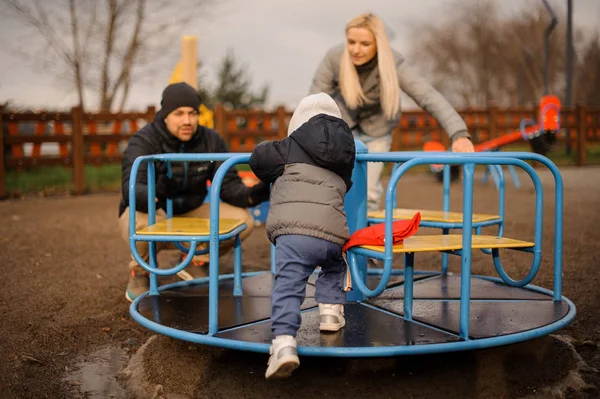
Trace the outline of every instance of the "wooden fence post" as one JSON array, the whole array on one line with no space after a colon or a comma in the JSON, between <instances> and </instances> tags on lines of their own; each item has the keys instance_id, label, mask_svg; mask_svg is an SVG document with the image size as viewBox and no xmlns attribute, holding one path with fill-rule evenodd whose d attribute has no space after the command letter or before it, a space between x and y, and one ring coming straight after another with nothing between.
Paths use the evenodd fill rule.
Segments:
<instances>
[{"instance_id":1,"label":"wooden fence post","mask_svg":"<svg viewBox=\"0 0 600 399\"><path fill-rule=\"evenodd\" d=\"M7 197L5 185L5 169L4 148L4 130L2 120L3 112L4 108L0 104L0 199L4 199Z\"/></svg>"},{"instance_id":2,"label":"wooden fence post","mask_svg":"<svg viewBox=\"0 0 600 399\"><path fill-rule=\"evenodd\" d=\"M401 132L400 121L397 126L393 129L392 134L392 141L390 149L395 152L396 151L400 151L402 150L401 141Z\"/></svg>"},{"instance_id":3,"label":"wooden fence post","mask_svg":"<svg viewBox=\"0 0 600 399\"><path fill-rule=\"evenodd\" d=\"M156 110L155 106L148 106L147 109L147 123L151 123L155 117L156 115Z\"/></svg>"},{"instance_id":4,"label":"wooden fence post","mask_svg":"<svg viewBox=\"0 0 600 399\"><path fill-rule=\"evenodd\" d=\"M278 139L281 140L287 137L287 128L285 120L286 115L286 111L284 107L283 106L279 106L276 111L277 118L278 124Z\"/></svg>"},{"instance_id":5,"label":"wooden fence post","mask_svg":"<svg viewBox=\"0 0 600 399\"><path fill-rule=\"evenodd\" d=\"M577 112L578 130L577 136L576 155L576 166L586 166L586 152L587 126L587 114L586 105L578 104L576 108Z\"/></svg>"},{"instance_id":6,"label":"wooden fence post","mask_svg":"<svg viewBox=\"0 0 600 399\"><path fill-rule=\"evenodd\" d=\"M226 128L225 118L223 105L220 103L216 103L214 110L214 117L215 129L224 139L228 145L228 136Z\"/></svg>"},{"instance_id":7,"label":"wooden fence post","mask_svg":"<svg viewBox=\"0 0 600 399\"><path fill-rule=\"evenodd\" d=\"M72 190L75 195L82 195L85 191L85 172L84 168L85 160L83 129L83 110L80 106L72 108L72 146L71 151L72 169Z\"/></svg>"},{"instance_id":8,"label":"wooden fence post","mask_svg":"<svg viewBox=\"0 0 600 399\"><path fill-rule=\"evenodd\" d=\"M488 109L488 130L489 138L487 139L493 139L497 137L497 133L498 109L496 105L491 104Z\"/></svg>"}]
</instances>

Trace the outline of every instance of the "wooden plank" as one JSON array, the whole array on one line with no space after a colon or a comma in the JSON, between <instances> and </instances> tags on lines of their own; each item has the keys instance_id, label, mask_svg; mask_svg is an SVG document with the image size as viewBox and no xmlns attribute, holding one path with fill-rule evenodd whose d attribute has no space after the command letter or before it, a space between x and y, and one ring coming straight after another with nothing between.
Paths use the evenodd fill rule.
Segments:
<instances>
[{"instance_id":1,"label":"wooden plank","mask_svg":"<svg viewBox=\"0 0 600 399\"><path fill-rule=\"evenodd\" d=\"M408 238L401 244L393 246L393 253L400 253L431 252L462 250L462 235L456 234L454 235L433 235L413 236ZM472 249L504 248L508 249L523 248L529 248L534 246L534 243L502 237L479 235L472 235ZM384 246L360 246L362 248L379 252L384 252Z\"/></svg>"},{"instance_id":2,"label":"wooden plank","mask_svg":"<svg viewBox=\"0 0 600 399\"><path fill-rule=\"evenodd\" d=\"M19 135L19 130L18 123L14 121L12 121L7 124L9 136L16 137L20 136ZM23 158L24 154L22 145L13 144L12 146L11 144L12 156L15 158Z\"/></svg>"},{"instance_id":3,"label":"wooden plank","mask_svg":"<svg viewBox=\"0 0 600 399\"><path fill-rule=\"evenodd\" d=\"M111 142L108 142L105 150L105 155L109 157L114 155L117 153L118 147L118 142L113 141L109 141ZM122 121L120 120L115 120L113 123L112 131L112 135L111 136L122 133L121 132L122 126Z\"/></svg>"},{"instance_id":4,"label":"wooden plank","mask_svg":"<svg viewBox=\"0 0 600 399\"><path fill-rule=\"evenodd\" d=\"M448 212L433 210L411 209L393 209L393 220L411 220L417 212L421 213L421 221L434 222L461 223L463 222L463 213L457 212ZM500 215L473 213L472 222L481 222L495 220L500 218ZM371 218L381 219L385 218L385 211L381 210L382 211L372 211L368 213L368 217Z\"/></svg>"},{"instance_id":5,"label":"wooden plank","mask_svg":"<svg viewBox=\"0 0 600 399\"><path fill-rule=\"evenodd\" d=\"M85 182L84 159L85 152L84 148L83 127L83 112L80 106L72 109L73 117L72 146L71 156L72 156L73 173L72 180L73 191L75 195L82 195L85 191Z\"/></svg>"},{"instance_id":6,"label":"wooden plank","mask_svg":"<svg viewBox=\"0 0 600 399\"><path fill-rule=\"evenodd\" d=\"M0 105L0 199L3 199L7 197L6 189L5 184L5 162L4 141L5 139L3 125L3 107L4 106Z\"/></svg>"},{"instance_id":7,"label":"wooden plank","mask_svg":"<svg viewBox=\"0 0 600 399\"><path fill-rule=\"evenodd\" d=\"M128 134L108 134L104 135L84 135L84 142L87 144L91 144L98 145L101 143L117 143L121 141L128 141L132 136ZM94 156L98 156L102 154L98 154Z\"/></svg>"},{"instance_id":8,"label":"wooden plank","mask_svg":"<svg viewBox=\"0 0 600 399\"><path fill-rule=\"evenodd\" d=\"M577 135L576 150L576 166L584 166L586 163L586 145L587 121L586 114L587 110L584 105L580 105L577 107L578 123L579 123Z\"/></svg>"},{"instance_id":9,"label":"wooden plank","mask_svg":"<svg viewBox=\"0 0 600 399\"><path fill-rule=\"evenodd\" d=\"M96 136L97 134L97 128L96 119L92 119L87 121L88 136ZM90 147L90 151L93 156L99 156L101 153L101 148L99 143L97 142L93 142L92 140ZM88 118L87 114L85 118Z\"/></svg>"},{"instance_id":10,"label":"wooden plank","mask_svg":"<svg viewBox=\"0 0 600 399\"><path fill-rule=\"evenodd\" d=\"M69 153L67 144L66 143L70 141L70 138L65 136L64 123L61 121L55 121L54 126L55 138L67 139L65 141L61 141L59 145L59 152L61 157L65 158L69 157Z\"/></svg>"},{"instance_id":11,"label":"wooden plank","mask_svg":"<svg viewBox=\"0 0 600 399\"><path fill-rule=\"evenodd\" d=\"M136 235L164 235L187 236L208 236L210 232L210 222L208 218L196 218L174 217L154 224L140 230L136 231ZM225 234L230 232L245 223L244 220L230 219L219 219L219 234Z\"/></svg>"},{"instance_id":12,"label":"wooden plank","mask_svg":"<svg viewBox=\"0 0 600 399\"><path fill-rule=\"evenodd\" d=\"M3 118L4 122L32 122L58 120L65 122L71 121L72 117L70 113L43 113L25 112L20 113L10 113L4 114Z\"/></svg>"},{"instance_id":13,"label":"wooden plank","mask_svg":"<svg viewBox=\"0 0 600 399\"><path fill-rule=\"evenodd\" d=\"M232 134L237 131L237 123L236 118L228 116L226 119L227 123L227 133L230 140L230 152L240 152L241 143L240 138L236 137Z\"/></svg>"},{"instance_id":14,"label":"wooden plank","mask_svg":"<svg viewBox=\"0 0 600 399\"><path fill-rule=\"evenodd\" d=\"M36 125L35 128L34 135L38 137L43 137L46 131L47 126L47 122L43 121L39 121ZM32 150L31 157L35 158L39 158L41 155L41 144L43 143L35 143L32 148Z\"/></svg>"},{"instance_id":15,"label":"wooden plank","mask_svg":"<svg viewBox=\"0 0 600 399\"><path fill-rule=\"evenodd\" d=\"M121 121L125 120L138 119L149 120L149 112L139 112L119 113L101 112L96 113L86 113L84 118L88 121L95 122L107 122L120 120Z\"/></svg>"},{"instance_id":16,"label":"wooden plank","mask_svg":"<svg viewBox=\"0 0 600 399\"><path fill-rule=\"evenodd\" d=\"M67 143L72 141L71 137L62 135L48 136L26 136L20 135L18 136L10 136L5 138L5 143L9 145L21 145L27 143L41 144L46 143Z\"/></svg>"}]
</instances>

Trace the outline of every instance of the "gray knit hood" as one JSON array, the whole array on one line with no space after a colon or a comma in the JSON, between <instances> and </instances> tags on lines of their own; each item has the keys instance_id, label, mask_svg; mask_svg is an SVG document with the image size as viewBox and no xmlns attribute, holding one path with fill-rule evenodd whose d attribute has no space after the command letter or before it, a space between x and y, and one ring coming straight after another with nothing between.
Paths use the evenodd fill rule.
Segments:
<instances>
[{"instance_id":1,"label":"gray knit hood","mask_svg":"<svg viewBox=\"0 0 600 399\"><path fill-rule=\"evenodd\" d=\"M320 114L324 114L338 118L342 118L339 108L334 100L327 93L317 93L303 98L294 112L288 126L288 137L302 125L308 121L313 117Z\"/></svg>"}]
</instances>

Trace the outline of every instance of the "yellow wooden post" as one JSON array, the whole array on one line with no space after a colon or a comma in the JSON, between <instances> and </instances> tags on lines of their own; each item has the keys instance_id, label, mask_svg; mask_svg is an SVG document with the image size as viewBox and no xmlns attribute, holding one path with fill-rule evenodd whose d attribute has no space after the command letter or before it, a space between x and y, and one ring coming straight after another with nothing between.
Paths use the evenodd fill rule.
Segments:
<instances>
[{"instance_id":1,"label":"yellow wooden post","mask_svg":"<svg viewBox=\"0 0 600 399\"><path fill-rule=\"evenodd\" d=\"M184 82L188 84L197 90L198 89L197 72L197 40L195 36L184 36L182 40L182 48L181 57L174 69L169 79L169 84ZM213 129L215 125L213 112L203 104L199 108L199 124Z\"/></svg>"},{"instance_id":2,"label":"yellow wooden post","mask_svg":"<svg viewBox=\"0 0 600 399\"><path fill-rule=\"evenodd\" d=\"M184 36L182 42L182 55L181 59L182 81L188 84L197 90L198 86L197 81L197 41L195 36Z\"/></svg>"}]
</instances>

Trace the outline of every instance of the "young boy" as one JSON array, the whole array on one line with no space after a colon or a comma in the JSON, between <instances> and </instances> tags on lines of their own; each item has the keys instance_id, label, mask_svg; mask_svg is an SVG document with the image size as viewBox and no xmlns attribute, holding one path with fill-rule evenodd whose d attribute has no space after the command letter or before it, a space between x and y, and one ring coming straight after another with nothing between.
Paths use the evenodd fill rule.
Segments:
<instances>
[{"instance_id":1,"label":"young boy","mask_svg":"<svg viewBox=\"0 0 600 399\"><path fill-rule=\"evenodd\" d=\"M349 237L349 232L344 211L344 197L352 184L351 177L355 159L355 148L353 136L346 122L342 121L340 111L334 100L324 92L303 98L289 122L288 137L280 141L264 142L257 146L252 155L249 164L256 176L265 183L273 183L266 226L268 237L275 245L276 276L272 296L272 330L274 338L272 342L266 378L286 378L299 366L295 336L301 324L300 307L305 298L306 282L317 266L322 268L317 280L315 299L319 305L321 331L335 332L345 326L344 309L345 298L344 283L346 268L341 249Z\"/></svg>"}]
</instances>

